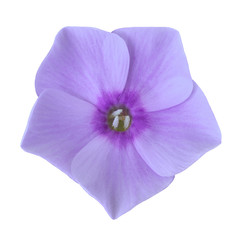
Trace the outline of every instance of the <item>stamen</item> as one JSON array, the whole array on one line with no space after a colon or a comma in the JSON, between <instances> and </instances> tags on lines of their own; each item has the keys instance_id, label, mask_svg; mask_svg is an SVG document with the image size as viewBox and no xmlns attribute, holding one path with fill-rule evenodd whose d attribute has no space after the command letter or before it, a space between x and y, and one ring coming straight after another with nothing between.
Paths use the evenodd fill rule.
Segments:
<instances>
[{"instance_id":1,"label":"stamen","mask_svg":"<svg viewBox=\"0 0 240 240\"><path fill-rule=\"evenodd\" d=\"M115 128L113 129L117 129L119 124L119 117L117 116L116 115L113 121L112 126Z\"/></svg>"},{"instance_id":2,"label":"stamen","mask_svg":"<svg viewBox=\"0 0 240 240\"><path fill-rule=\"evenodd\" d=\"M110 110L108 114L107 121L110 128L111 129L119 132L123 132L127 130L130 127L131 123L131 116L128 109L125 107L123 106L119 108L117 107L115 107Z\"/></svg>"},{"instance_id":3,"label":"stamen","mask_svg":"<svg viewBox=\"0 0 240 240\"><path fill-rule=\"evenodd\" d=\"M129 125L130 121L130 117L128 116L126 116L124 120L124 128L127 129Z\"/></svg>"},{"instance_id":4,"label":"stamen","mask_svg":"<svg viewBox=\"0 0 240 240\"><path fill-rule=\"evenodd\" d=\"M121 109L117 109L119 110L114 111L111 115L115 117L121 114L123 110Z\"/></svg>"}]
</instances>

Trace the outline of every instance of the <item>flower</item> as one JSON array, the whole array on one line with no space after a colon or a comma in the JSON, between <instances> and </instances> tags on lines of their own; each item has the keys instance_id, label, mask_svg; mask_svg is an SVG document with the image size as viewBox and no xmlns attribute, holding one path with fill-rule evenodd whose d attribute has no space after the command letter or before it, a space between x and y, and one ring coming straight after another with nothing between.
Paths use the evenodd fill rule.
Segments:
<instances>
[{"instance_id":1,"label":"flower","mask_svg":"<svg viewBox=\"0 0 240 240\"><path fill-rule=\"evenodd\" d=\"M22 148L26 151L43 157L78 183L92 196L101 203L111 217L116 218L128 211L136 205L161 191L173 181L174 175L182 171L191 165L205 153L221 143L221 133L207 100L200 88L191 78L188 65L179 33L175 30L170 28L125 28L116 30L111 33L94 28L72 27L66 27L59 32L51 49L38 70L36 77L36 91L39 97L32 111L22 142Z\"/></svg>"}]
</instances>

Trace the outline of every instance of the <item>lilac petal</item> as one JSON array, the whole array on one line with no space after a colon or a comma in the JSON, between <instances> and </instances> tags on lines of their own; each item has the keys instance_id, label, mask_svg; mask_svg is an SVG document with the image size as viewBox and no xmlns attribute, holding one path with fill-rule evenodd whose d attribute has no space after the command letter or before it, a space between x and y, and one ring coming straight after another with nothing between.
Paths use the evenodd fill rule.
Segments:
<instances>
[{"instance_id":1,"label":"lilac petal","mask_svg":"<svg viewBox=\"0 0 240 240\"><path fill-rule=\"evenodd\" d=\"M71 162L74 157L79 151L79 150L95 137L96 133L93 132L91 124L91 119L96 110L95 106L89 103L67 94L58 90L50 89L44 91L39 97L32 111L21 145L25 151L38 155L48 160L52 164L67 174L70 175Z\"/></svg>"},{"instance_id":2,"label":"lilac petal","mask_svg":"<svg viewBox=\"0 0 240 240\"><path fill-rule=\"evenodd\" d=\"M126 86L127 89L138 91L141 96L144 108L148 111L156 111L174 106L182 102L191 94L192 88L192 82L186 57L184 51L179 33L175 30L170 28L124 28L115 30L114 32L124 39L128 47L131 59L128 80Z\"/></svg>"},{"instance_id":3,"label":"lilac petal","mask_svg":"<svg viewBox=\"0 0 240 240\"><path fill-rule=\"evenodd\" d=\"M73 27L66 27L59 32L49 53L39 68L36 78L36 89L38 96L45 88L51 88L60 89L92 103L96 103L102 91L108 91L112 92L117 91L122 91L125 85L127 77L129 65L129 55L127 47L125 43L118 35L93 28Z\"/></svg>"},{"instance_id":4,"label":"lilac petal","mask_svg":"<svg viewBox=\"0 0 240 240\"><path fill-rule=\"evenodd\" d=\"M174 177L160 177L149 168L136 151L132 144L128 144L125 148L120 148L115 146L106 138L102 136L98 136L88 144L77 154L72 163L72 174L74 179L92 196L101 203L110 216L110 217L114 219L125 213L134 207L134 206L156 194L168 186L173 181Z\"/></svg>"},{"instance_id":5,"label":"lilac petal","mask_svg":"<svg viewBox=\"0 0 240 240\"><path fill-rule=\"evenodd\" d=\"M157 173L161 176L169 176L177 174L187 168L208 151L220 144L221 140L221 135L220 130L206 98L200 88L194 83L193 91L189 98L183 103L177 106L161 111L148 113L149 125L149 129L144 131L142 135L135 139L134 145L139 153L148 165Z\"/></svg>"}]
</instances>

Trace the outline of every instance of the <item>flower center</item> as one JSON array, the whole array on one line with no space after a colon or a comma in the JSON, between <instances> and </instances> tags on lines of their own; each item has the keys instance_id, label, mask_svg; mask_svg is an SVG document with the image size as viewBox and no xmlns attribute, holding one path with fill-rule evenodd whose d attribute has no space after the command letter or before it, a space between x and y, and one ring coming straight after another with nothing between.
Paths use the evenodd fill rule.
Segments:
<instances>
[{"instance_id":1,"label":"flower center","mask_svg":"<svg viewBox=\"0 0 240 240\"><path fill-rule=\"evenodd\" d=\"M130 114L128 109L125 107L114 107L108 112L107 119L108 125L110 129L120 132L124 132L125 131L130 127L132 118Z\"/></svg>"}]
</instances>

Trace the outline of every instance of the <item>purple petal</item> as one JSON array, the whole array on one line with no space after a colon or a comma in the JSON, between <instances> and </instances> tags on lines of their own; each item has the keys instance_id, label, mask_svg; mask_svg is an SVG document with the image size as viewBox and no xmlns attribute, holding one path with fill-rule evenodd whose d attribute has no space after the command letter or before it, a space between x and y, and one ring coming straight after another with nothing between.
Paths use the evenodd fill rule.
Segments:
<instances>
[{"instance_id":1,"label":"purple petal","mask_svg":"<svg viewBox=\"0 0 240 240\"><path fill-rule=\"evenodd\" d=\"M148 111L155 111L168 108L176 105L184 101L191 94L192 88L192 80L190 74L188 65L179 33L175 30L170 28L126 28L113 31L124 39L128 47L131 59L128 79L126 87L128 89L138 91L141 96L144 108Z\"/></svg>"},{"instance_id":2,"label":"purple petal","mask_svg":"<svg viewBox=\"0 0 240 240\"><path fill-rule=\"evenodd\" d=\"M164 189L171 183L174 177L161 177L154 173L141 158L131 143L124 148L120 148L113 145L106 137L98 136L88 144L77 154L72 163L72 174L75 180L92 196L102 204L110 216L110 217L114 219L125 213L138 204Z\"/></svg>"},{"instance_id":3,"label":"purple petal","mask_svg":"<svg viewBox=\"0 0 240 240\"><path fill-rule=\"evenodd\" d=\"M50 89L44 91L39 97L32 111L22 142L22 148L26 151L40 156L44 158L61 170L70 176L70 168L71 162L74 157L80 150L84 146L95 137L96 133L92 129L91 120L96 110L95 106L89 103L67 94L58 90Z\"/></svg>"},{"instance_id":4,"label":"purple petal","mask_svg":"<svg viewBox=\"0 0 240 240\"><path fill-rule=\"evenodd\" d=\"M134 145L139 153L148 165L157 173L161 176L172 176L184 170L192 164L205 153L220 144L221 140L221 135L220 130L206 98L200 88L194 83L194 88L192 94L185 102L177 106L161 111L148 113L150 128L144 131L142 135L135 139Z\"/></svg>"},{"instance_id":5,"label":"purple petal","mask_svg":"<svg viewBox=\"0 0 240 240\"><path fill-rule=\"evenodd\" d=\"M36 78L36 89L38 96L45 88L50 88L61 89L69 93L92 103L96 103L98 96L100 96L102 91L122 91L125 85L127 77L129 65L129 55L127 47L125 43L118 35L93 28L71 27L66 27L59 32L49 53L39 68Z\"/></svg>"}]
</instances>

